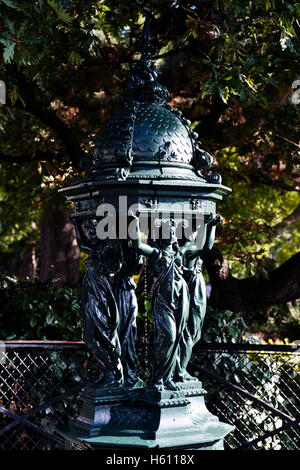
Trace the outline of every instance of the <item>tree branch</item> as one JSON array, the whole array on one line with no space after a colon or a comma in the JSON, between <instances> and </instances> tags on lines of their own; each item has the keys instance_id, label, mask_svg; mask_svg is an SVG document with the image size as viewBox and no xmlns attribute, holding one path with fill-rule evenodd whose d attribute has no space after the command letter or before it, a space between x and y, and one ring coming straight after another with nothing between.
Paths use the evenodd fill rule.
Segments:
<instances>
[{"instance_id":1,"label":"tree branch","mask_svg":"<svg viewBox=\"0 0 300 470\"><path fill-rule=\"evenodd\" d=\"M295 179L295 184L291 185L286 183L280 179L275 179L266 174L261 171L250 168L249 169L245 164L243 170L238 172L227 167L222 168L222 174L225 180L227 174L228 175L235 177L248 183L250 179L251 183L263 184L288 191L300 192L299 176L293 174L289 176L296 178Z\"/></svg>"},{"instance_id":2,"label":"tree branch","mask_svg":"<svg viewBox=\"0 0 300 470\"><path fill-rule=\"evenodd\" d=\"M249 178L258 183L265 184L270 186L277 187L283 189L287 191L295 191L300 192L300 187L298 183L293 186L285 183L281 180L276 180L272 178L265 174L261 173L252 170L251 172L247 172L246 174Z\"/></svg>"},{"instance_id":3,"label":"tree branch","mask_svg":"<svg viewBox=\"0 0 300 470\"><path fill-rule=\"evenodd\" d=\"M199 139L210 139L215 140L217 134L219 142L221 139L220 134L222 134L224 129L224 124L219 122L220 117L224 112L228 105L223 102L220 97L216 96L215 95L214 100L209 113L204 117L200 124L196 126L195 130L199 135Z\"/></svg>"},{"instance_id":4,"label":"tree branch","mask_svg":"<svg viewBox=\"0 0 300 470\"><path fill-rule=\"evenodd\" d=\"M77 166L80 160L84 155L79 143L69 126L65 124L61 118L57 116L56 111L49 109L49 102L47 102L41 98L41 92L32 85L23 74L14 67L13 66L12 71L18 86L22 93L22 97L25 103L25 108L22 102L18 99L13 107L29 112L46 124L56 133L64 145L72 163Z\"/></svg>"},{"instance_id":5,"label":"tree branch","mask_svg":"<svg viewBox=\"0 0 300 470\"><path fill-rule=\"evenodd\" d=\"M282 221L271 228L274 235L276 236L280 235L283 231L287 229L293 224L300 218L300 203L295 210L288 216Z\"/></svg>"},{"instance_id":6,"label":"tree branch","mask_svg":"<svg viewBox=\"0 0 300 470\"><path fill-rule=\"evenodd\" d=\"M40 150L38 150L31 154L26 154L19 156L12 155L6 154L0 152L0 161L5 161L11 163L15 163L19 164L28 163L35 161L46 160L50 162L60 157L57 154Z\"/></svg>"},{"instance_id":7,"label":"tree branch","mask_svg":"<svg viewBox=\"0 0 300 470\"><path fill-rule=\"evenodd\" d=\"M214 248L204 256L204 265L208 272L210 279L212 289L210 299L210 305L214 308L228 309L234 312L240 312L248 323L262 310L273 305L279 304L298 299L300 296L300 252L294 255L290 258L278 268L270 272L266 277L262 276L258 277L252 276L248 278L238 279L232 275L228 262L224 256L217 248Z\"/></svg>"}]
</instances>

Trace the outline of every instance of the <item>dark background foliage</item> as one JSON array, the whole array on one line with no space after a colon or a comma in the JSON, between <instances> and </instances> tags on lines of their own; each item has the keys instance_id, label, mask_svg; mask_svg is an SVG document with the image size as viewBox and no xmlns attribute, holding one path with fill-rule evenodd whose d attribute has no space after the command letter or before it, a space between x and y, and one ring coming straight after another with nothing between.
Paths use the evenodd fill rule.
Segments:
<instances>
[{"instance_id":1,"label":"dark background foliage","mask_svg":"<svg viewBox=\"0 0 300 470\"><path fill-rule=\"evenodd\" d=\"M3 275L16 280L3 279L1 290L1 335L52 337L56 335L76 336L79 329L71 322L78 309L72 310L72 302L80 303L80 278L84 269L83 258L76 245L73 228L68 222L69 207L56 190L79 174L78 163L81 157L90 151L103 123L119 108L121 90L139 56L136 51L146 7L153 12L152 29L155 62L160 71L160 80L171 92L170 104L183 112L206 149L215 157L214 169L234 191L219 209L225 222L218 230L215 249L203 260L211 290L210 304L214 312L231 311L233 316L241 316L251 331L295 339L299 331L300 264L299 147L299 31L300 3L292 1L275 0L243 1L235 0L219 2L213 0L177 1L100 1L40 0L29 2L22 0L0 0L0 79L6 83L6 103L0 106L0 265ZM61 279L50 289L51 272ZM15 330L7 325L14 318Z\"/></svg>"}]
</instances>

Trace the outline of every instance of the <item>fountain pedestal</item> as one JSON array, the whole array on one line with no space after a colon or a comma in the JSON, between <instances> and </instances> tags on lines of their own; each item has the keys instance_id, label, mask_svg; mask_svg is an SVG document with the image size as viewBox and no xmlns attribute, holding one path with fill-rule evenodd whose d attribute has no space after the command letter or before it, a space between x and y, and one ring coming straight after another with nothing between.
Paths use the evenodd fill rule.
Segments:
<instances>
[{"instance_id":1,"label":"fountain pedestal","mask_svg":"<svg viewBox=\"0 0 300 470\"><path fill-rule=\"evenodd\" d=\"M153 387L127 390L123 388L99 389L91 387L86 388L82 396L82 405L80 413L77 419L70 421L68 429L62 433L66 439L68 448L76 443L87 444L97 449L129 449L133 448L142 449L165 448L172 449L223 450L224 445L224 437L234 429L231 425L220 422L218 418L210 413L206 407L204 397L206 393L199 381L184 384L181 390L175 391L168 390L160 391Z\"/></svg>"}]
</instances>

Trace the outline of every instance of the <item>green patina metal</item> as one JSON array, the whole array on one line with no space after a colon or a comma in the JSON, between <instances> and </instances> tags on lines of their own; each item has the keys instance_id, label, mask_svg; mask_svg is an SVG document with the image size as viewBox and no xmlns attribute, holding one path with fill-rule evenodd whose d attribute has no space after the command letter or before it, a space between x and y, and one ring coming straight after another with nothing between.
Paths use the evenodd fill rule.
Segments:
<instances>
[{"instance_id":1,"label":"green patina metal","mask_svg":"<svg viewBox=\"0 0 300 470\"><path fill-rule=\"evenodd\" d=\"M78 243L81 249L89 254L83 286L82 308L84 323L84 339L101 365L99 378L92 387L86 388L82 396L83 404L79 417L71 422L65 434L69 439L85 441L97 446L147 447L188 447L211 449L222 448L225 435L233 429L230 425L221 422L206 409L201 382L188 374L186 370L194 344L199 340L206 308L206 291L201 269L201 256L213 246L216 226L222 219L216 213L216 204L231 191L222 184L220 175L206 171L214 163L209 153L202 149L197 134L189 128L190 122L165 102L169 96L167 89L157 81L158 73L151 59L151 38L148 18L145 22L140 60L124 90L122 111L104 125L92 153L80 162L87 177L75 180L71 186L62 190L75 205L71 219L75 226ZM132 276L138 273L141 267L142 257L146 257L148 268L156 280L152 290L152 308L154 319L154 363L151 383L144 385L137 375L137 357L135 349L137 304ZM96 210L101 205L113 208L118 216L113 232L119 236L101 239L96 235L96 225L108 216ZM140 226L152 217L155 223L149 228L147 244L142 241ZM120 237L119 230L124 223L127 229L129 221L136 236ZM178 236L178 229L187 223L190 227L190 236ZM128 214L128 209L133 203L136 209ZM161 231L163 226L167 226L163 237ZM128 202L124 208L124 195Z\"/></svg>"},{"instance_id":2,"label":"green patina metal","mask_svg":"<svg viewBox=\"0 0 300 470\"><path fill-rule=\"evenodd\" d=\"M160 391L148 388L134 389L125 391L120 389L103 389L94 390L88 388L82 396L83 403L80 416L72 422L67 433L68 440L83 441L98 447L141 448L173 448L177 449L188 448L208 450L223 448L223 439L233 428L229 425L221 422L207 410L204 400L205 392L198 380L184 385L182 389L177 391L164 390Z\"/></svg>"}]
</instances>

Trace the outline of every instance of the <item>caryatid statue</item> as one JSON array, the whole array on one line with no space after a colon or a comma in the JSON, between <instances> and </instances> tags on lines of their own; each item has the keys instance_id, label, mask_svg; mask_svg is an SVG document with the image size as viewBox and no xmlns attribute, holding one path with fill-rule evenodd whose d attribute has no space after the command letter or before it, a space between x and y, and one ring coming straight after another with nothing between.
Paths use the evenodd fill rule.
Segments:
<instances>
[{"instance_id":1,"label":"caryatid statue","mask_svg":"<svg viewBox=\"0 0 300 470\"><path fill-rule=\"evenodd\" d=\"M170 220L169 231L169 237L161 240L161 245L159 249L143 242L137 215L131 214L136 224L136 244L138 252L143 255L151 258L157 273L155 282L152 292L152 309L154 321L154 333L155 351L153 369L153 384L160 390L167 389L176 390L180 389L180 385L175 383L176 378L175 374L177 361L181 365L177 357L181 357L179 346L184 344L183 338L190 315L195 319L189 323L197 323L195 316L195 308L191 306L190 288L185 278L184 273L187 265L192 268L203 250L206 238L207 226L211 222L212 216L205 220L201 227L201 240L195 243L197 233L194 233L193 240L186 242L183 246L179 245L176 235L176 229L174 221ZM176 372L181 380L186 379L186 371L181 366ZM193 333L192 328L188 328L185 337ZM190 358L190 348L185 356ZM184 356L183 365L186 366Z\"/></svg>"},{"instance_id":2,"label":"caryatid statue","mask_svg":"<svg viewBox=\"0 0 300 470\"><path fill-rule=\"evenodd\" d=\"M136 321L138 310L138 305L135 290L136 286L133 279L133 275L137 275L142 265L141 256L137 256L137 251L130 245L128 240L120 240L123 257L123 263L121 268L114 276L112 280L112 286L119 313L119 318L118 333L121 350L121 362L123 367L124 385L130 388L134 388L143 386L143 382L138 376L137 367L138 369L138 359L136 351L136 346L137 328Z\"/></svg>"},{"instance_id":3,"label":"caryatid statue","mask_svg":"<svg viewBox=\"0 0 300 470\"><path fill-rule=\"evenodd\" d=\"M200 340L202 328L206 312L206 286L202 272L202 261L201 256L213 247L215 236L216 225L222 221L221 217L217 214L215 218L211 216L207 219L202 239L200 243L200 251L198 257L185 257L184 273L184 277L187 283L189 292L189 313L186 325L181 337L179 345L177 360L175 371L175 380L179 381L198 380L189 374L186 369L191 357L193 346ZM194 246L197 232L195 232L184 247Z\"/></svg>"},{"instance_id":4,"label":"caryatid statue","mask_svg":"<svg viewBox=\"0 0 300 470\"><path fill-rule=\"evenodd\" d=\"M139 261L133 249L129 247L128 242L121 243L118 239L99 240L96 233L96 223L89 220L83 223L75 225L77 239L80 249L90 255L86 261L87 269L84 277L82 293L82 307L84 327L82 337L101 365L101 374L97 385L104 387L124 386L130 388L142 386L142 382L137 375L137 356L135 348L136 330L137 302L134 289L135 285L131 276L136 273L139 267Z\"/></svg>"}]
</instances>

